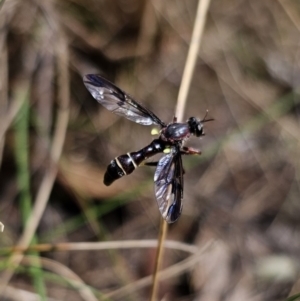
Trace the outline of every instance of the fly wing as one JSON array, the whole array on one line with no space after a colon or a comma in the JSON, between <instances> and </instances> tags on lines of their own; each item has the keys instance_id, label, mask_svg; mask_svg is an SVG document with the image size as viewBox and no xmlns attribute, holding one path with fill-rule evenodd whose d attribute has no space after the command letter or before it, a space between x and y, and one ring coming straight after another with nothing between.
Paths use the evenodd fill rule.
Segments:
<instances>
[{"instance_id":1,"label":"fly wing","mask_svg":"<svg viewBox=\"0 0 300 301\"><path fill-rule=\"evenodd\" d=\"M155 193L159 208L163 218L169 223L173 223L178 219L181 214L182 209L183 189L183 172L182 161L180 151L175 149L169 154L161 158L158 163L155 173L154 179L155 185Z\"/></svg>"},{"instance_id":2,"label":"fly wing","mask_svg":"<svg viewBox=\"0 0 300 301\"><path fill-rule=\"evenodd\" d=\"M130 120L143 125L150 125L155 124L164 127L166 126L155 114L138 103L134 100L127 94L119 88L107 80L98 75L92 74L88 74L83 77L84 84L94 98L107 109L118 115L125 117Z\"/></svg>"}]
</instances>

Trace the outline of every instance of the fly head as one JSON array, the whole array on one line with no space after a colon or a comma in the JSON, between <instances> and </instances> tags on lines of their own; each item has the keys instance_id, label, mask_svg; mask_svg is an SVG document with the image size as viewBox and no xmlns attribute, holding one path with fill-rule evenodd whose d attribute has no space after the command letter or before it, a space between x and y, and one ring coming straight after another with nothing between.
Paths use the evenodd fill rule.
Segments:
<instances>
[{"instance_id":1,"label":"fly head","mask_svg":"<svg viewBox=\"0 0 300 301\"><path fill-rule=\"evenodd\" d=\"M215 119L209 118L211 119L206 119L206 118L208 114L208 110L207 110L205 115L203 119L201 120L198 119L194 117L190 117L187 121L187 122L189 126L190 132L197 137L203 136L205 135L204 130L203 123L206 122L214 120Z\"/></svg>"},{"instance_id":2,"label":"fly head","mask_svg":"<svg viewBox=\"0 0 300 301\"><path fill-rule=\"evenodd\" d=\"M188 123L190 132L197 137L203 136L204 135L204 131L202 122L196 118L194 117L190 117L187 122Z\"/></svg>"}]
</instances>

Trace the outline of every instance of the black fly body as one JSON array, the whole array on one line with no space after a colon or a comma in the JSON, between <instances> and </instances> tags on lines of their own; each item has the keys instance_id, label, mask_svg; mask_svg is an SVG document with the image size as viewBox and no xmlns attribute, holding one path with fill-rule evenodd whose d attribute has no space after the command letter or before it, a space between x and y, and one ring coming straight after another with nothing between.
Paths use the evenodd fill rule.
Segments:
<instances>
[{"instance_id":1,"label":"black fly body","mask_svg":"<svg viewBox=\"0 0 300 301\"><path fill-rule=\"evenodd\" d=\"M184 184L183 177L182 155L201 154L201 151L182 146L184 142L193 135L199 137L204 135L203 123L214 119L206 119L207 115L201 120L191 116L185 123L178 123L175 116L172 123L167 124L162 121L152 112L144 107L119 88L107 80L98 75L93 74L89 74L83 77L84 84L94 98L109 111L142 125L155 125L160 126L161 130L158 138L153 140L150 144L138 151L121 155L112 160L108 166L104 178L104 184L108 186L118 179L133 172L140 164L154 165L150 163L143 163L149 158L159 153L163 153L166 149L170 149L169 153L164 155L156 164L156 169L154 177L156 199L163 218L169 223L175 222L181 214L182 209L183 191Z\"/></svg>"}]
</instances>

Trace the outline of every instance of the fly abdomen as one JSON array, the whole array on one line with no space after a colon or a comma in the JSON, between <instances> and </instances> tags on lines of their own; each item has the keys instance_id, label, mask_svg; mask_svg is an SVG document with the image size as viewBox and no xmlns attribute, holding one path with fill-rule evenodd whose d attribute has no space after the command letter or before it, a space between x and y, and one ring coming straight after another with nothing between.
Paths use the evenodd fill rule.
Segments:
<instances>
[{"instance_id":1,"label":"fly abdomen","mask_svg":"<svg viewBox=\"0 0 300 301\"><path fill-rule=\"evenodd\" d=\"M116 161L116 159L115 159L111 161L111 162L108 166L105 174L104 177L103 183L107 186L111 185L115 180L120 178L125 175L124 171L119 167Z\"/></svg>"},{"instance_id":2,"label":"fly abdomen","mask_svg":"<svg viewBox=\"0 0 300 301\"><path fill-rule=\"evenodd\" d=\"M114 181L120 178L133 172L133 171L137 166L136 164L131 157L130 154L125 154L118 157L111 161L112 162L108 165L107 170L104 176L104 184L107 186L111 185Z\"/></svg>"},{"instance_id":3,"label":"fly abdomen","mask_svg":"<svg viewBox=\"0 0 300 301\"><path fill-rule=\"evenodd\" d=\"M107 186L111 185L114 181L122 177L131 173L142 163L147 159L152 156L158 153L163 152L166 146L166 142L159 139L154 139L149 145L142 149L136 152L127 153L120 156L111 161L104 176L104 184Z\"/></svg>"}]
</instances>

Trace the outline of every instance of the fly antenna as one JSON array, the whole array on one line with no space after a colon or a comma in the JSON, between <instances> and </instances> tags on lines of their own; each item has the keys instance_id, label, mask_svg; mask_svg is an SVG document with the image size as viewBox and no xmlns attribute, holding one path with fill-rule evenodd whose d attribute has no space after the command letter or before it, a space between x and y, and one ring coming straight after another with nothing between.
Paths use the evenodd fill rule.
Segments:
<instances>
[{"instance_id":1,"label":"fly antenna","mask_svg":"<svg viewBox=\"0 0 300 301\"><path fill-rule=\"evenodd\" d=\"M212 118L206 119L207 116L209 111L207 110L206 109L206 113L204 117L201 121L202 123L210 121L211 121L215 120Z\"/></svg>"}]
</instances>

